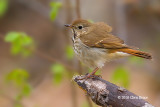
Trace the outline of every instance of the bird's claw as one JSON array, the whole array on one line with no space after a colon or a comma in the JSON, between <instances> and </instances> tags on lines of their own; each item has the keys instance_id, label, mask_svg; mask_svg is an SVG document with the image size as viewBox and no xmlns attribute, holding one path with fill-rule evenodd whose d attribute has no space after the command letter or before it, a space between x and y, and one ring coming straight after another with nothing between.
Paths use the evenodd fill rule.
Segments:
<instances>
[{"instance_id":1,"label":"bird's claw","mask_svg":"<svg viewBox=\"0 0 160 107\"><path fill-rule=\"evenodd\" d=\"M92 75L88 73L82 78L77 79L79 80L88 79L92 79L97 77L102 78L102 76L101 75L97 75L93 74Z\"/></svg>"}]
</instances>

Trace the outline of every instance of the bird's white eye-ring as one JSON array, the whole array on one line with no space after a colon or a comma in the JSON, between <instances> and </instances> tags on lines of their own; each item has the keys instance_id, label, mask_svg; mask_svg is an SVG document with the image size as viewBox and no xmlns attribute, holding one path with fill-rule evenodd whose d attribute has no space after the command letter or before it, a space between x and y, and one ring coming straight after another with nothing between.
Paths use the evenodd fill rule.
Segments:
<instances>
[{"instance_id":1,"label":"bird's white eye-ring","mask_svg":"<svg viewBox=\"0 0 160 107\"><path fill-rule=\"evenodd\" d=\"M78 25L78 29L82 29L83 27L81 24L79 27Z\"/></svg>"}]
</instances>

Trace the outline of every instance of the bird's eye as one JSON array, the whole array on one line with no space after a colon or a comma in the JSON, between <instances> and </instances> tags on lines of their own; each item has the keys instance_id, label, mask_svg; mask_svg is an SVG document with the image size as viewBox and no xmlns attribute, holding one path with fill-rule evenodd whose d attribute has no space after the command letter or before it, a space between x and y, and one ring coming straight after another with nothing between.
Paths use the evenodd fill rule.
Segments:
<instances>
[{"instance_id":1,"label":"bird's eye","mask_svg":"<svg viewBox=\"0 0 160 107\"><path fill-rule=\"evenodd\" d=\"M82 29L84 27L82 26L78 26L78 29Z\"/></svg>"}]
</instances>

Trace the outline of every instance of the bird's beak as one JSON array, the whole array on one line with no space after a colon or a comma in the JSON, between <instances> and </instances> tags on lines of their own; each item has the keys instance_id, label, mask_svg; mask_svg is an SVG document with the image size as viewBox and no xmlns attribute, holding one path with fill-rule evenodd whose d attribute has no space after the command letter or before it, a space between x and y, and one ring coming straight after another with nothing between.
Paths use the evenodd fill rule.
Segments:
<instances>
[{"instance_id":1,"label":"bird's beak","mask_svg":"<svg viewBox=\"0 0 160 107\"><path fill-rule=\"evenodd\" d=\"M63 26L67 27L71 27L69 28L73 27L69 24L66 24Z\"/></svg>"}]
</instances>

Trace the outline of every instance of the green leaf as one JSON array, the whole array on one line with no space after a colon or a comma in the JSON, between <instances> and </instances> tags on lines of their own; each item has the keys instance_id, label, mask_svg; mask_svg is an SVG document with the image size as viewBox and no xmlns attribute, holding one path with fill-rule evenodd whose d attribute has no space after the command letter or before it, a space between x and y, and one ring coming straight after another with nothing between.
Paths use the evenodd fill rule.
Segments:
<instances>
[{"instance_id":1,"label":"green leaf","mask_svg":"<svg viewBox=\"0 0 160 107\"><path fill-rule=\"evenodd\" d=\"M9 32L5 37L5 41L8 42L12 42L16 40L20 37L20 34L16 32Z\"/></svg>"},{"instance_id":2,"label":"green leaf","mask_svg":"<svg viewBox=\"0 0 160 107\"><path fill-rule=\"evenodd\" d=\"M14 42L13 42L11 46L11 53L12 55L16 55L20 53L22 49L21 43L18 41Z\"/></svg>"},{"instance_id":3,"label":"green leaf","mask_svg":"<svg viewBox=\"0 0 160 107\"><path fill-rule=\"evenodd\" d=\"M62 3L60 2L51 2L50 5L52 7L61 7L62 5Z\"/></svg>"},{"instance_id":4,"label":"green leaf","mask_svg":"<svg viewBox=\"0 0 160 107\"><path fill-rule=\"evenodd\" d=\"M73 59L74 55L74 52L72 46L68 45L66 48L66 55L69 60Z\"/></svg>"},{"instance_id":5,"label":"green leaf","mask_svg":"<svg viewBox=\"0 0 160 107\"><path fill-rule=\"evenodd\" d=\"M24 46L28 46L32 44L33 42L32 38L25 34L23 34L23 44Z\"/></svg>"},{"instance_id":6,"label":"green leaf","mask_svg":"<svg viewBox=\"0 0 160 107\"><path fill-rule=\"evenodd\" d=\"M116 84L118 84L126 88L129 86L129 73L125 68L121 67L117 67L114 72L112 76L112 82Z\"/></svg>"},{"instance_id":7,"label":"green leaf","mask_svg":"<svg viewBox=\"0 0 160 107\"><path fill-rule=\"evenodd\" d=\"M62 3L58 2L51 2L50 4L51 8L50 15L51 20L54 21L57 15L59 10L62 5Z\"/></svg>"},{"instance_id":8,"label":"green leaf","mask_svg":"<svg viewBox=\"0 0 160 107\"><path fill-rule=\"evenodd\" d=\"M8 82L12 82L17 86L22 86L25 82L26 84L27 78L28 80L29 75L27 71L23 69L15 69L13 70L9 73L6 75L6 81Z\"/></svg>"},{"instance_id":9,"label":"green leaf","mask_svg":"<svg viewBox=\"0 0 160 107\"><path fill-rule=\"evenodd\" d=\"M21 93L26 96L30 95L31 90L31 86L29 84L25 84L23 87L22 92Z\"/></svg>"},{"instance_id":10,"label":"green leaf","mask_svg":"<svg viewBox=\"0 0 160 107\"><path fill-rule=\"evenodd\" d=\"M64 66L60 64L54 64L52 67L52 71L55 73L63 73L65 70Z\"/></svg>"},{"instance_id":11,"label":"green leaf","mask_svg":"<svg viewBox=\"0 0 160 107\"><path fill-rule=\"evenodd\" d=\"M59 64L53 64L51 68L52 72L54 76L53 78L53 82L56 84L58 84L62 81L64 72L65 72L65 69L63 65Z\"/></svg>"},{"instance_id":12,"label":"green leaf","mask_svg":"<svg viewBox=\"0 0 160 107\"><path fill-rule=\"evenodd\" d=\"M57 8L56 8L52 10L51 11L50 16L52 21L54 21L56 17L58 12Z\"/></svg>"},{"instance_id":13,"label":"green leaf","mask_svg":"<svg viewBox=\"0 0 160 107\"><path fill-rule=\"evenodd\" d=\"M23 48L22 50L21 48L21 52L24 57L30 56L32 54L31 50L29 50L25 48Z\"/></svg>"},{"instance_id":14,"label":"green leaf","mask_svg":"<svg viewBox=\"0 0 160 107\"><path fill-rule=\"evenodd\" d=\"M5 80L9 83L13 83L13 85L17 88L17 92L18 92L15 97L16 102L17 103L13 105L16 107L21 107L21 101L24 97L29 95L31 91L31 87L29 83L28 82L29 75L27 71L23 69L15 69L13 70L7 74Z\"/></svg>"},{"instance_id":15,"label":"green leaf","mask_svg":"<svg viewBox=\"0 0 160 107\"><path fill-rule=\"evenodd\" d=\"M0 16L3 16L7 10L8 6L8 0L0 0Z\"/></svg>"},{"instance_id":16,"label":"green leaf","mask_svg":"<svg viewBox=\"0 0 160 107\"><path fill-rule=\"evenodd\" d=\"M26 34L22 32L9 32L5 37L5 41L8 42L12 43L11 44L11 53L12 55L16 55L20 54L25 57L30 55L32 53L31 50L33 47L33 39L29 36Z\"/></svg>"}]
</instances>

